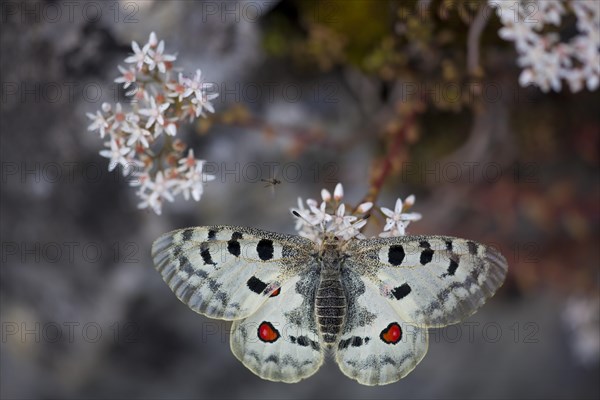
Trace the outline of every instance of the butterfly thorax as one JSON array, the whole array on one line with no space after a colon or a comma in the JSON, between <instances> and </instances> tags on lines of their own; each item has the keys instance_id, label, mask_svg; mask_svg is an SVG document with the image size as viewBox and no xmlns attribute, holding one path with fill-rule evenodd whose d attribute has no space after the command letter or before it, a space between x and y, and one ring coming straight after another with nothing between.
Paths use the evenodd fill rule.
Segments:
<instances>
[{"instance_id":1,"label":"butterfly thorax","mask_svg":"<svg viewBox=\"0 0 600 400\"><path fill-rule=\"evenodd\" d=\"M344 258L337 243L329 243L325 242L319 255L320 265L320 279L318 288L316 294L315 311L320 333L325 344L329 347L331 347L338 342L338 338L342 330L346 314L346 296L342 285L340 272L342 263Z\"/></svg>"}]
</instances>

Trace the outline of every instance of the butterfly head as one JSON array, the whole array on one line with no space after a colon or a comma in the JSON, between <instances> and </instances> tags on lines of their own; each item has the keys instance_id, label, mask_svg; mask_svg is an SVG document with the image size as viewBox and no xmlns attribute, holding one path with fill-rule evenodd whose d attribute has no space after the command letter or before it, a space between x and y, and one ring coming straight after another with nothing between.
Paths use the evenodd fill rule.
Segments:
<instances>
[{"instance_id":1,"label":"butterfly head","mask_svg":"<svg viewBox=\"0 0 600 400\"><path fill-rule=\"evenodd\" d=\"M338 264L342 259L343 250L342 250L344 242L334 235L328 233L324 238L324 239L320 246L319 253L319 257L324 264L331 266Z\"/></svg>"}]
</instances>

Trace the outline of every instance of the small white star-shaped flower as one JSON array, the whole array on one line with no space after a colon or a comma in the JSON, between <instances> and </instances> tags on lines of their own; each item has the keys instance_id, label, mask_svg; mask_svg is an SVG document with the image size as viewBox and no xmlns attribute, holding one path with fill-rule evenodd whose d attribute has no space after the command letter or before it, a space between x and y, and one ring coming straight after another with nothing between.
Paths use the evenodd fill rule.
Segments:
<instances>
[{"instance_id":1,"label":"small white star-shaped flower","mask_svg":"<svg viewBox=\"0 0 600 400\"><path fill-rule=\"evenodd\" d=\"M178 76L178 81L173 81L165 85L170 90L166 93L168 97L176 97L180 103L184 98L188 97L193 93L192 89L186 86L186 79L181 72Z\"/></svg>"},{"instance_id":2,"label":"small white star-shaped flower","mask_svg":"<svg viewBox=\"0 0 600 400\"><path fill-rule=\"evenodd\" d=\"M354 238L361 239L365 239L365 237L360 231L367 223L367 219L362 219L348 226L337 232L336 231L336 235L343 240L348 240Z\"/></svg>"},{"instance_id":3,"label":"small white star-shaped flower","mask_svg":"<svg viewBox=\"0 0 600 400\"><path fill-rule=\"evenodd\" d=\"M386 217L386 224L384 228L384 232L379 236L383 237L396 236L401 236L405 234L405 229L411 221L416 221L422 218L421 214L417 213L403 213L403 210L414 204L414 196L410 195L404 203L398 198L395 205L395 209L393 211L385 207L381 207L381 211Z\"/></svg>"},{"instance_id":4,"label":"small white star-shaped flower","mask_svg":"<svg viewBox=\"0 0 600 400\"><path fill-rule=\"evenodd\" d=\"M143 66L148 55L148 51L150 47L150 43L145 45L141 49L136 41L132 41L132 49L134 54L126 58L123 62L130 63L135 63L137 70L141 70Z\"/></svg>"},{"instance_id":5,"label":"small white star-shaped flower","mask_svg":"<svg viewBox=\"0 0 600 400\"><path fill-rule=\"evenodd\" d=\"M108 143L111 149L102 150L98 153L102 156L110 159L109 163L108 170L111 171L115 169L117 165L123 165L123 174L126 175L129 171L130 163L128 159L123 156L127 155L131 150L131 149L125 146L120 146L117 139L112 138Z\"/></svg>"},{"instance_id":6,"label":"small white star-shaped flower","mask_svg":"<svg viewBox=\"0 0 600 400\"><path fill-rule=\"evenodd\" d=\"M136 70L132 67L130 67L127 69L124 68L119 65L118 68L121 73L121 76L115 79L114 82L117 83L123 83L123 88L126 89L134 83L135 83L137 78L136 74Z\"/></svg>"},{"instance_id":7,"label":"small white star-shaped flower","mask_svg":"<svg viewBox=\"0 0 600 400\"><path fill-rule=\"evenodd\" d=\"M196 164L199 160L195 158L193 149L189 149L187 157L180 159L178 162L181 166L177 168L177 172L184 173L189 170L195 168Z\"/></svg>"},{"instance_id":8,"label":"small white star-shaped flower","mask_svg":"<svg viewBox=\"0 0 600 400\"><path fill-rule=\"evenodd\" d=\"M95 114L90 113L86 113L86 116L92 120L93 122L86 128L90 131L96 131L96 130L100 132L100 137L103 139L106 133L106 129L109 127L109 123L102 113L98 109Z\"/></svg>"},{"instance_id":9,"label":"small white star-shaped flower","mask_svg":"<svg viewBox=\"0 0 600 400\"><path fill-rule=\"evenodd\" d=\"M322 202L319 208L309 203L309 207L312 213L311 219L309 220L313 225L317 225L328 222L332 219L332 216L326 212L326 203Z\"/></svg>"},{"instance_id":10,"label":"small white star-shaped flower","mask_svg":"<svg viewBox=\"0 0 600 400\"><path fill-rule=\"evenodd\" d=\"M126 126L124 126L122 130L130 134L129 138L127 140L127 146L133 146L139 143L145 148L149 147L148 137L149 139L151 136L151 132L137 124L129 124Z\"/></svg>"},{"instance_id":11,"label":"small white star-shaped flower","mask_svg":"<svg viewBox=\"0 0 600 400\"><path fill-rule=\"evenodd\" d=\"M157 104L154 96L150 96L150 108L144 109L139 109L139 114L149 117L146 125L146 129L150 128L155 122L162 126L165 123L163 114L169 106L169 103Z\"/></svg>"},{"instance_id":12,"label":"small white star-shaped flower","mask_svg":"<svg viewBox=\"0 0 600 400\"><path fill-rule=\"evenodd\" d=\"M214 99L214 98L218 97L218 94L215 93L211 94L206 94L203 100L200 100L196 97L191 100L195 113L197 118L201 116L207 116L204 112L205 109L211 113L215 112L214 108L210 100Z\"/></svg>"},{"instance_id":13,"label":"small white star-shaped flower","mask_svg":"<svg viewBox=\"0 0 600 400\"><path fill-rule=\"evenodd\" d=\"M178 192L181 191L185 199L188 200L191 192L191 196L195 201L199 201L203 192L204 184L215 179L215 176L203 173L203 166L205 162L202 160L197 160L195 167L191 168L186 175L186 180L180 184Z\"/></svg>"},{"instance_id":14,"label":"small white star-shaped flower","mask_svg":"<svg viewBox=\"0 0 600 400\"><path fill-rule=\"evenodd\" d=\"M142 202L137 205L141 209L151 207L157 215L161 215L162 204L164 199L170 202L175 201L170 189L177 183L170 179L165 179L161 170L157 173L154 181L149 180L143 188L144 190L138 191L138 195L142 198Z\"/></svg>"},{"instance_id":15,"label":"small white star-shaped flower","mask_svg":"<svg viewBox=\"0 0 600 400\"><path fill-rule=\"evenodd\" d=\"M192 90L196 97L200 100L204 97L205 91L213 87L212 83L205 82L202 76L201 70L197 69L193 78L192 79L188 78L185 79L185 83L188 88Z\"/></svg>"},{"instance_id":16,"label":"small white star-shaped flower","mask_svg":"<svg viewBox=\"0 0 600 400\"><path fill-rule=\"evenodd\" d=\"M198 117L203 114L204 109L214 114L214 107L210 101L218 97L218 93L208 93L207 91L213 87L213 83L204 82L200 69L197 69L193 79L184 78L184 82L187 88L189 88L194 93L195 97L192 101L197 118Z\"/></svg>"},{"instance_id":17,"label":"small white star-shaped flower","mask_svg":"<svg viewBox=\"0 0 600 400\"><path fill-rule=\"evenodd\" d=\"M167 64L172 62L176 60L176 55L163 54L164 50L164 42L165 41L161 40L156 48L152 47L148 49L147 54L144 60L145 63L148 64L150 72L156 68L162 73L166 73L167 69Z\"/></svg>"},{"instance_id":18,"label":"small white star-shaped flower","mask_svg":"<svg viewBox=\"0 0 600 400\"><path fill-rule=\"evenodd\" d=\"M335 214L331 219L331 222L326 231L337 232L349 227L353 222L357 220L357 216L345 215L345 206L342 202L338 207Z\"/></svg>"},{"instance_id":19,"label":"small white star-shaped flower","mask_svg":"<svg viewBox=\"0 0 600 400\"><path fill-rule=\"evenodd\" d=\"M107 120L110 124L110 132L116 132L118 128L122 128L128 125L127 114L123 112L122 107L120 103L116 103L115 110L112 116L110 116Z\"/></svg>"}]
</instances>

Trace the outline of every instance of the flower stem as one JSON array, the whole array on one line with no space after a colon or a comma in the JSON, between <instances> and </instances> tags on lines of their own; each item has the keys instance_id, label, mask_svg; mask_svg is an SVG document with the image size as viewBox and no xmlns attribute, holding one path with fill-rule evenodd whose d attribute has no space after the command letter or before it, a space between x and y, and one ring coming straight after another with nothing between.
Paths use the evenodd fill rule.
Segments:
<instances>
[{"instance_id":1,"label":"flower stem","mask_svg":"<svg viewBox=\"0 0 600 400\"><path fill-rule=\"evenodd\" d=\"M418 113L418 109L412 109L407 115L401 126L395 131L388 149L378 173L375 175L376 167L377 166L373 165L373 175L371 179L370 186L367 193L363 199L359 204L366 202L371 202L375 204L378 197L386 180L393 170L393 162L402 148L408 131L414 125Z\"/></svg>"}]
</instances>

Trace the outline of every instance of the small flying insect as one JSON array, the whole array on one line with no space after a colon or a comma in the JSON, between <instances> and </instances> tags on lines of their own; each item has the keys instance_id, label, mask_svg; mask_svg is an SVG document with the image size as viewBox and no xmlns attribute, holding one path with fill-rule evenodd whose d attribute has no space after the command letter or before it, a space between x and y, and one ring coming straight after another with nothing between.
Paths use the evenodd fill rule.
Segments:
<instances>
[{"instance_id":1,"label":"small flying insect","mask_svg":"<svg viewBox=\"0 0 600 400\"><path fill-rule=\"evenodd\" d=\"M277 185L282 183L281 181L275 178L271 178L273 179L261 179L261 182L265 182L267 184L263 187L273 187Z\"/></svg>"},{"instance_id":2,"label":"small flying insect","mask_svg":"<svg viewBox=\"0 0 600 400\"><path fill-rule=\"evenodd\" d=\"M262 182L266 183L264 187L266 188L269 187L271 188L271 193L273 197L275 194L275 187L280 184L282 183L281 180L276 179L278 178L271 178L269 179L261 179L261 183Z\"/></svg>"}]
</instances>

